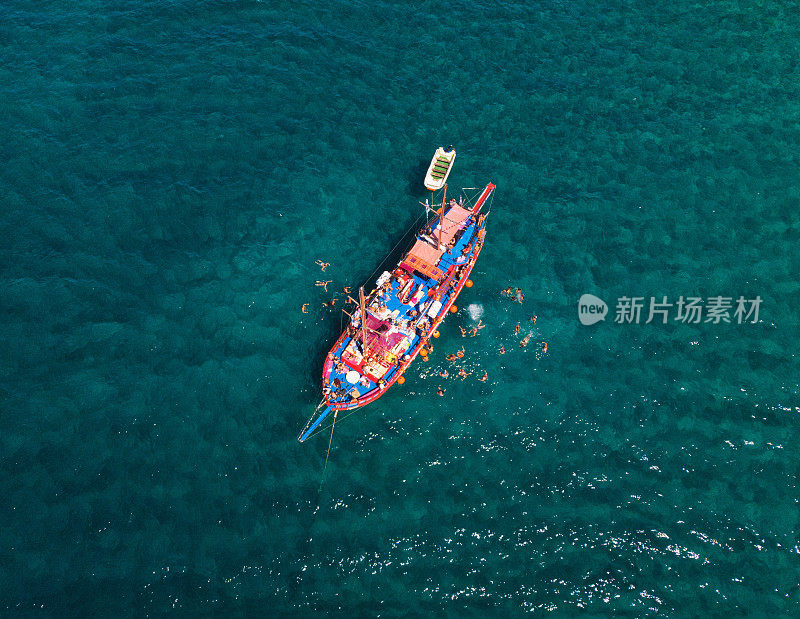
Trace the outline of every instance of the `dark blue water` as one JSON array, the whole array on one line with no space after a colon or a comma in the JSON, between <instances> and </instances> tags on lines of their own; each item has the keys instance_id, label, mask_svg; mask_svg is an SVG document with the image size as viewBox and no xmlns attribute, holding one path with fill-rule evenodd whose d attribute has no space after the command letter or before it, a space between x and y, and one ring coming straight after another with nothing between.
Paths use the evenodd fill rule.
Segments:
<instances>
[{"instance_id":1,"label":"dark blue water","mask_svg":"<svg viewBox=\"0 0 800 619\"><path fill-rule=\"evenodd\" d=\"M0 606L5 614L210 614L505 615L534 610L689 616L733 614L794 615L800 613L800 461L796 448L800 399L798 381L800 68L797 59L800 13L796 2L742 2L421 4L129 1L9 2L0 5L0 310L2 317L0 356ZM451 189L497 183L484 251L427 364L418 360L406 383L338 425L322 485L328 435L300 446L295 437L319 400L321 361L340 331L342 287L363 284L422 211L424 169L437 145L458 148ZM618 297L762 298L758 323L614 324ZM578 322L577 299L594 293L610 304L608 320L587 328ZM466 380L455 379L445 356L463 346ZM522 305L499 294L507 285L524 289ZM486 328L462 338L480 319Z\"/></svg>"}]
</instances>

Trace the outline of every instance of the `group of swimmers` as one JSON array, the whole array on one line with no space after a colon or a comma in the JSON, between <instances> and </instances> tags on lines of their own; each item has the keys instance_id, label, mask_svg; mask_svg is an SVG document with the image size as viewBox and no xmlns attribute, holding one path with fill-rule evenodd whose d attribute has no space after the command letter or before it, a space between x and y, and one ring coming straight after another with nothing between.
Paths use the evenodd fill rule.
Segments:
<instances>
[{"instance_id":1,"label":"group of swimmers","mask_svg":"<svg viewBox=\"0 0 800 619\"><path fill-rule=\"evenodd\" d=\"M459 367L458 376L462 378L462 381L475 372L467 372L463 367ZM485 383L488 379L488 374L485 370L478 380ZM444 396L446 389L439 387L437 390L437 395ZM439 375L443 378L447 378L449 375L447 371L443 370Z\"/></svg>"},{"instance_id":2,"label":"group of swimmers","mask_svg":"<svg viewBox=\"0 0 800 619\"><path fill-rule=\"evenodd\" d=\"M514 288L510 286L501 291L501 294L518 302L521 304L524 300L524 294L521 288ZM526 348L533 333L529 332L520 342L520 348ZM547 342L543 342L542 348L542 352L547 354L548 346ZM513 333L520 334L521 326L518 322ZM536 323L538 316L533 314L530 319L531 322ZM499 354L505 354L506 351L504 346L501 346L499 350ZM462 336L464 335L464 331L462 328Z\"/></svg>"},{"instance_id":3,"label":"group of swimmers","mask_svg":"<svg viewBox=\"0 0 800 619\"><path fill-rule=\"evenodd\" d=\"M323 288L328 293L328 285L334 281L332 280L315 280L315 286ZM320 267L322 272L325 272L330 265L330 263L317 259L314 263ZM340 299L335 297L329 302L323 302L322 307L334 307L339 300ZM303 303L300 309L302 314L308 314L310 303ZM346 285L343 289L344 294L350 294L350 288Z\"/></svg>"},{"instance_id":4,"label":"group of swimmers","mask_svg":"<svg viewBox=\"0 0 800 619\"><path fill-rule=\"evenodd\" d=\"M482 320L479 320L478 324L474 326L468 331L459 325L459 327L462 337L466 337L467 333L469 333L470 337L475 337L478 333L478 331L483 329L486 325L482 325Z\"/></svg>"},{"instance_id":5,"label":"group of swimmers","mask_svg":"<svg viewBox=\"0 0 800 619\"><path fill-rule=\"evenodd\" d=\"M532 330L524 336L520 342L520 348L526 348L532 336ZM514 330L515 335L520 333L521 327L520 323L517 323ZM542 353L547 353L548 347L547 342L543 342L542 349ZM504 346L501 346L499 350L499 354L505 354L506 351ZM536 323L538 317L535 315L530 318L530 322Z\"/></svg>"},{"instance_id":6,"label":"group of swimmers","mask_svg":"<svg viewBox=\"0 0 800 619\"><path fill-rule=\"evenodd\" d=\"M464 358L465 354L465 350L462 345L462 348L454 353L447 355L446 359L451 362L453 366L458 359ZM467 372L463 366L458 366L457 376L463 380L464 380L475 372ZM438 374L441 378L446 379L450 376L450 374L447 369L442 369ZM483 383L488 381L488 373L484 370L482 375L477 379ZM440 387L437 391L437 395L443 396L446 390Z\"/></svg>"},{"instance_id":7,"label":"group of swimmers","mask_svg":"<svg viewBox=\"0 0 800 619\"><path fill-rule=\"evenodd\" d=\"M512 289L514 288L509 287L501 291L501 294L518 302L522 304L524 300L524 294L521 288Z\"/></svg>"}]
</instances>

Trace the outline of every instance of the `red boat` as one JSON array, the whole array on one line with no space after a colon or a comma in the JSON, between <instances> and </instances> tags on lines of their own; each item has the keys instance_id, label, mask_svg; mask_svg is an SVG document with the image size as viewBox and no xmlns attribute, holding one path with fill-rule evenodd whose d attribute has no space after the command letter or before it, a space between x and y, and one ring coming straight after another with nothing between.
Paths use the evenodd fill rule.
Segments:
<instances>
[{"instance_id":1,"label":"red boat","mask_svg":"<svg viewBox=\"0 0 800 619\"><path fill-rule=\"evenodd\" d=\"M438 336L437 328L449 311L455 311L454 302L464 286L471 286L469 276L484 244L486 214L481 210L494 191L496 185L488 184L472 203L464 198L447 202L445 185L441 208L435 211L435 217L416 234L415 242L394 270L383 272L370 293L365 295L363 287L359 290L359 299L351 299L356 308L350 318L350 323L328 353L323 368L323 401L298 438L301 442L326 428L321 427L326 420L334 422L338 411L361 407L379 398L396 382L404 382L403 374L419 354L426 355L429 339Z\"/></svg>"}]
</instances>

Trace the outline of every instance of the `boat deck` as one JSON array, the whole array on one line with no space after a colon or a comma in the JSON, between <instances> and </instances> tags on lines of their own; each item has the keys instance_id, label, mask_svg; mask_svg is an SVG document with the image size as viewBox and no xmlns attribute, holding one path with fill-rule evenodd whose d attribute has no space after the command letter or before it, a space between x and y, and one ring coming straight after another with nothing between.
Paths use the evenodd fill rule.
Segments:
<instances>
[{"instance_id":1,"label":"boat deck","mask_svg":"<svg viewBox=\"0 0 800 619\"><path fill-rule=\"evenodd\" d=\"M344 337L335 350L330 351L334 357L330 368L330 372L326 377L332 385L337 378L346 393L337 397L331 393L327 399L331 404L348 403L358 400L373 393L380 388L374 381L368 379L366 386L360 382L353 385L346 380L346 374L352 369L341 361L342 353L352 341L352 337ZM408 320L413 322L419 316L410 316L409 312L415 308L419 313L426 309L430 297L425 296L417 306L405 304L400 300L401 282L392 280L390 287L384 294L381 300L386 305L386 312L391 313L394 321ZM473 221L464 230L452 249L443 253L438 267L446 274L450 268L467 263L472 257L471 251L463 261L457 263L464 249L474 241L479 225ZM414 278L413 291L422 285L428 290L440 284L436 279L425 278L415 272L410 275ZM414 351L420 342L420 335L414 330L409 351ZM448 289L440 299L442 306L447 306L453 291ZM389 370L383 378L388 381L397 370L396 366ZM431 223L435 226L438 222L438 218Z\"/></svg>"}]
</instances>

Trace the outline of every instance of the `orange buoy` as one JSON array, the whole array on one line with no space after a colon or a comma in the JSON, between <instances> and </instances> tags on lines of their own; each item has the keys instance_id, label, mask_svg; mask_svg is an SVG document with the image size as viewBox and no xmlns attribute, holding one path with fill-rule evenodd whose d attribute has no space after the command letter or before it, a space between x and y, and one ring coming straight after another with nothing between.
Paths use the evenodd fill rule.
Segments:
<instances>
[{"instance_id":1,"label":"orange buoy","mask_svg":"<svg viewBox=\"0 0 800 619\"><path fill-rule=\"evenodd\" d=\"M403 376L399 376L396 382L401 385L405 383L405 379Z\"/></svg>"},{"instance_id":2,"label":"orange buoy","mask_svg":"<svg viewBox=\"0 0 800 619\"><path fill-rule=\"evenodd\" d=\"M466 287L471 288L473 285L473 283L471 279L467 279L467 280L465 283Z\"/></svg>"},{"instance_id":3,"label":"orange buoy","mask_svg":"<svg viewBox=\"0 0 800 619\"><path fill-rule=\"evenodd\" d=\"M452 305L449 310L451 313L455 313L459 310L458 309L456 305Z\"/></svg>"},{"instance_id":4,"label":"orange buoy","mask_svg":"<svg viewBox=\"0 0 800 619\"><path fill-rule=\"evenodd\" d=\"M440 336L440 334L438 330L434 332L433 335L434 338L439 338Z\"/></svg>"}]
</instances>

